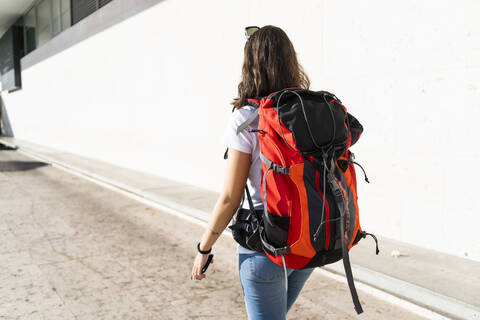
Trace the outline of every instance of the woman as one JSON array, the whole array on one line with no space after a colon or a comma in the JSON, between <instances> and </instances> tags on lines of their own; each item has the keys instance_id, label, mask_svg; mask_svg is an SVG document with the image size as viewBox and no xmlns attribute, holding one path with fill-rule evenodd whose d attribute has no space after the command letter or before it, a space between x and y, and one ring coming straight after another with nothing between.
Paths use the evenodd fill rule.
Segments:
<instances>
[{"instance_id":1,"label":"woman","mask_svg":"<svg viewBox=\"0 0 480 320\"><path fill-rule=\"evenodd\" d=\"M255 108L246 104L247 98L262 97L285 88L294 87L309 89L309 79L298 62L294 48L284 31L275 26L266 26L260 29L253 27L247 28L247 36L254 31L245 44L241 83L238 86L238 98L233 101L234 110L226 135L228 149L228 161L224 185L214 209L209 225L198 246L199 252L196 256L192 270L192 277L198 281L206 277L200 272L207 260L209 254L201 254L208 252L230 221L239 205L246 182L251 193L255 209L262 209L263 205L260 194L261 164L257 133L250 131L257 128L258 119L237 135L236 128L247 120ZM283 268L272 262L265 254L252 251L239 245L239 272L249 319L285 319L286 315L313 269L294 270L287 268L288 282L288 291L285 287L285 277Z\"/></svg>"}]
</instances>

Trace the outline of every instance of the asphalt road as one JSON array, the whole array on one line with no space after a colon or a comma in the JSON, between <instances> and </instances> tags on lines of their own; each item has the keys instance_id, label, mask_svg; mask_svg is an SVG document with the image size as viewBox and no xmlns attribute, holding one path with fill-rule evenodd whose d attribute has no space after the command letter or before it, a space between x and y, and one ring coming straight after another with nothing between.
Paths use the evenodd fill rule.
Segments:
<instances>
[{"instance_id":1,"label":"asphalt road","mask_svg":"<svg viewBox=\"0 0 480 320\"><path fill-rule=\"evenodd\" d=\"M246 319L241 288L238 279L236 245L229 237L223 236L215 247L215 261L208 273L207 279L199 282L191 281L189 277L196 244L202 232L201 227L143 204L118 193L46 164L40 163L15 151L0 150L0 319ZM288 319L356 319L347 285L314 273L289 314ZM365 311L359 318L364 319L421 319L417 315L362 292L358 292Z\"/></svg>"}]
</instances>

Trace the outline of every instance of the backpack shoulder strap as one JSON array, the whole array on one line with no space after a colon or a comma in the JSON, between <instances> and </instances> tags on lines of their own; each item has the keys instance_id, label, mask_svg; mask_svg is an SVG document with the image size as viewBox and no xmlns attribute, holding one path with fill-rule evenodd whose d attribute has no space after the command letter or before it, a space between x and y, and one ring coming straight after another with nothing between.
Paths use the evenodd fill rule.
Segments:
<instances>
[{"instance_id":1,"label":"backpack shoulder strap","mask_svg":"<svg viewBox=\"0 0 480 320\"><path fill-rule=\"evenodd\" d=\"M237 131L236 130L237 135L251 124L258 116L259 112L259 108L256 108L252 114L251 114L247 120L240 125L238 126Z\"/></svg>"}]
</instances>

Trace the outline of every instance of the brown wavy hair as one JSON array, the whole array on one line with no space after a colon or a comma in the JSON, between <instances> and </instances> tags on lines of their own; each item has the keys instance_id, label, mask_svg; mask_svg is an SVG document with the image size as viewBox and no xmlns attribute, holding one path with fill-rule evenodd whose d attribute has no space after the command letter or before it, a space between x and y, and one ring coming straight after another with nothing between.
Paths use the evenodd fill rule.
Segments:
<instances>
[{"instance_id":1,"label":"brown wavy hair","mask_svg":"<svg viewBox=\"0 0 480 320\"><path fill-rule=\"evenodd\" d=\"M269 25L261 28L252 35L246 43L244 49L244 59L242 69L242 76L241 81L238 86L238 97L231 103L236 108L240 108L246 105L246 99L266 96L271 93L285 88L296 87L304 89L308 89L310 85L309 79L302 67L298 62L296 53L292 43L284 31L277 27Z\"/></svg>"}]
</instances>

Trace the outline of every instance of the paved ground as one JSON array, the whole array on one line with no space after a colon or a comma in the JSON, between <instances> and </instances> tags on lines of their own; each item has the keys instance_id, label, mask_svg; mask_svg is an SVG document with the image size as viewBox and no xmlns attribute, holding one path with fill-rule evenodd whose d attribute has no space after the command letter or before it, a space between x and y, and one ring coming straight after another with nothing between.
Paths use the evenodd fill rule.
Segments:
<instances>
[{"instance_id":1,"label":"paved ground","mask_svg":"<svg viewBox=\"0 0 480 320\"><path fill-rule=\"evenodd\" d=\"M374 253L374 242L370 237L360 242L351 253L351 261L354 266L358 266L390 277L432 292L472 306L477 310L475 319L480 319L480 263L472 260L450 255L389 239L377 234L381 251L377 257ZM190 186L146 173L123 168L107 163L82 157L25 141L1 137L0 140L20 145L22 149L28 150L40 155L85 171L89 174L95 174L102 178L124 186L151 199L155 199L163 203L170 202L187 207L190 212L193 208L201 218L207 220L216 200L219 194L198 187ZM412 299L412 291L398 292L398 288L390 283L386 285L380 282L370 283L368 278L363 281L388 292L401 296L406 299ZM392 250L399 250L403 255L398 259L391 256ZM337 267L333 271L342 270L343 266L339 262ZM369 230L366 224L365 229Z\"/></svg>"},{"instance_id":2,"label":"paved ground","mask_svg":"<svg viewBox=\"0 0 480 320\"><path fill-rule=\"evenodd\" d=\"M246 319L236 268L237 259L234 241L223 236L215 248L216 260L205 281L198 282L190 281L189 272L195 251L194 246L203 231L198 226L154 209L114 192L50 166L42 166L14 151L2 150L0 157L0 319ZM347 286L315 273L289 315L289 319L356 319ZM419 317L397 307L360 292L365 311L362 319L419 319Z\"/></svg>"}]
</instances>

